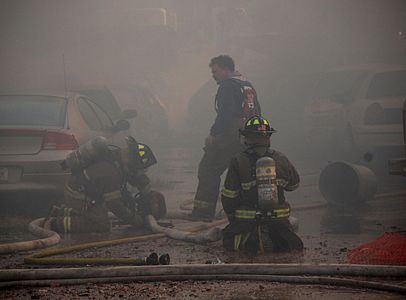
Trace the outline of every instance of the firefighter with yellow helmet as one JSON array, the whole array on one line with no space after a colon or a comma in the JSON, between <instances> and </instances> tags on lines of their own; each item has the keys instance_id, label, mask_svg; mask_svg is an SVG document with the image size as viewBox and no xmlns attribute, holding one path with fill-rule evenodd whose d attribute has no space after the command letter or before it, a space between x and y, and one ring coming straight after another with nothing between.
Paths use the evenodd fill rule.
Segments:
<instances>
[{"instance_id":1,"label":"firefighter with yellow helmet","mask_svg":"<svg viewBox=\"0 0 406 300\"><path fill-rule=\"evenodd\" d=\"M138 227L145 226L145 216L149 213L158 219L163 217L166 213L165 199L161 193L151 190L150 181L145 172L147 168L155 164L156 160L150 148L146 145L138 142L130 136L125 138L125 146L121 147L110 145L105 138L100 136L92 139L69 154L63 163L63 168L71 170L71 175L64 189L64 205L60 207L55 207L51 213L49 221L52 229L63 233L76 232L106 232L110 230L110 223L108 215L109 210L123 222ZM139 194L134 193L137 189Z\"/></svg>"},{"instance_id":2,"label":"firefighter with yellow helmet","mask_svg":"<svg viewBox=\"0 0 406 300\"><path fill-rule=\"evenodd\" d=\"M247 146L246 150L232 158L221 194L222 205L230 223L224 230L223 245L227 250L236 251L243 251L254 255L266 251L282 251L303 250L302 240L295 234L289 221L290 211L290 206L285 199L284 191L292 191L299 187L299 175L295 168L284 154L270 148L270 137L275 131L266 119L259 116L252 116L245 124L244 128L240 129L240 133L244 138L244 142Z\"/></svg>"}]
</instances>

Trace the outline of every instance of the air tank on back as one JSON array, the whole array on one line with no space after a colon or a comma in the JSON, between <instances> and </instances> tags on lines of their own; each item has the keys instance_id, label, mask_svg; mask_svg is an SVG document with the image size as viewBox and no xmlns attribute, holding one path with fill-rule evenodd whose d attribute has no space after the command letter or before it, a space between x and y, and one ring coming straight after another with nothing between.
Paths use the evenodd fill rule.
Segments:
<instances>
[{"instance_id":1,"label":"air tank on back","mask_svg":"<svg viewBox=\"0 0 406 300\"><path fill-rule=\"evenodd\" d=\"M262 157L257 160L256 165L256 179L258 195L258 203L260 211L270 211L275 208L278 204L278 194L276 182L276 167L275 160L270 157Z\"/></svg>"},{"instance_id":2,"label":"air tank on back","mask_svg":"<svg viewBox=\"0 0 406 300\"><path fill-rule=\"evenodd\" d=\"M63 168L69 168L73 172L83 169L91 165L95 161L99 158L106 154L108 150L108 144L107 139L101 136L96 136L98 137L93 138L82 145L76 150L69 153L63 164Z\"/></svg>"}]
</instances>

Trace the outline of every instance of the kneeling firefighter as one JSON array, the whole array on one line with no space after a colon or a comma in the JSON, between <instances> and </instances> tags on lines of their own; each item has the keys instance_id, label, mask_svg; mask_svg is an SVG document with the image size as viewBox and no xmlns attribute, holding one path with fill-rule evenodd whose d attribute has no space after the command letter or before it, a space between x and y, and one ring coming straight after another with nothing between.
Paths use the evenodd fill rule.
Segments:
<instances>
[{"instance_id":1,"label":"kneeling firefighter","mask_svg":"<svg viewBox=\"0 0 406 300\"><path fill-rule=\"evenodd\" d=\"M63 168L71 170L71 175L65 187L64 194L64 207L54 207L50 220L51 228L59 232L106 232L110 230L110 223L107 212L110 211L123 222L138 227L145 225L144 217L149 214L158 219L163 217L166 213L165 199L162 194L150 189L150 181L145 172L148 167L156 163L156 159L148 146L137 142L129 135L125 140L125 147L110 146L104 137L95 137L69 154L62 164ZM130 186L137 188L139 192L135 197L130 191Z\"/></svg>"},{"instance_id":2,"label":"kneeling firefighter","mask_svg":"<svg viewBox=\"0 0 406 300\"><path fill-rule=\"evenodd\" d=\"M267 120L259 116L249 118L240 133L244 138L247 149L233 158L230 164L221 195L222 205L230 223L224 230L223 244L226 249L232 251L243 251L252 255L269 251L282 251L303 250L302 240L295 234L289 221L290 211L290 205L285 201L284 191L294 191L299 185L299 176L296 170L286 156L279 152L270 148L270 137L275 131L269 124Z\"/></svg>"}]
</instances>

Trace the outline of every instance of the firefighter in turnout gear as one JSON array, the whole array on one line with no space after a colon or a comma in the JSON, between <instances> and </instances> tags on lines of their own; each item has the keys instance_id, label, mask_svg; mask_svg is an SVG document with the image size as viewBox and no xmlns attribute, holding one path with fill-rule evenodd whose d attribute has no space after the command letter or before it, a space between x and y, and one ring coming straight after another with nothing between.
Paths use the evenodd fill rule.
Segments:
<instances>
[{"instance_id":1,"label":"firefighter in turnout gear","mask_svg":"<svg viewBox=\"0 0 406 300\"><path fill-rule=\"evenodd\" d=\"M259 115L261 112L257 97L256 92L251 83L242 77L239 73L234 70L234 63L231 57L224 55L212 58L210 66L214 78L219 86L215 99L215 108L217 116L208 136L205 141L204 154L199 164L198 171L198 177L199 181L193 205L192 216L198 219L210 220L214 218L221 180L220 177L227 168L232 157L244 149L244 147L240 142L238 129L242 128L246 120L254 115Z\"/></svg>"},{"instance_id":2,"label":"firefighter in turnout gear","mask_svg":"<svg viewBox=\"0 0 406 300\"><path fill-rule=\"evenodd\" d=\"M129 136L125 138L125 147L120 147L109 145L104 137L96 137L69 154L63 163L63 168L71 170L71 175L65 187L64 194L64 205L60 207L55 207L51 213L50 227L59 232L69 233L82 232L106 232L110 230L110 223L108 215L109 210L123 222L138 227L144 226L144 218L147 214L151 214L158 219L163 217L166 213L165 199L162 194L150 189L150 181L145 172L148 167L156 163L155 157L147 145L136 142L134 138ZM130 191L130 186L135 187L139 192L136 197Z\"/></svg>"},{"instance_id":3,"label":"firefighter in turnout gear","mask_svg":"<svg viewBox=\"0 0 406 300\"><path fill-rule=\"evenodd\" d=\"M289 221L290 211L290 206L285 199L284 191L294 191L299 185L299 176L296 170L285 155L270 148L270 137L275 131L266 119L255 115L246 122L244 129L239 131L244 138L247 149L234 157L231 161L221 195L222 205L230 223L224 230L223 244L226 249L232 251L242 251L254 255L268 251L280 251L303 250L303 244L301 240L293 231Z\"/></svg>"}]
</instances>

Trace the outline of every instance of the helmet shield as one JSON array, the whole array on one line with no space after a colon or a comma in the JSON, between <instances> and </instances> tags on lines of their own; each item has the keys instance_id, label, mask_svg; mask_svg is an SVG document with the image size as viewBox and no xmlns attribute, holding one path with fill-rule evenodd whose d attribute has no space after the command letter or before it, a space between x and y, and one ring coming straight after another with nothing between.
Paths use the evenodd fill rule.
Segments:
<instances>
[{"instance_id":1,"label":"helmet shield","mask_svg":"<svg viewBox=\"0 0 406 300\"><path fill-rule=\"evenodd\" d=\"M272 133L276 132L275 128L270 127L269 121L264 118L260 116L254 116L247 120L247 121L244 126L244 128L240 130L241 135L245 136L245 137L254 135L255 136L271 136Z\"/></svg>"},{"instance_id":2,"label":"helmet shield","mask_svg":"<svg viewBox=\"0 0 406 300\"><path fill-rule=\"evenodd\" d=\"M130 157L129 162L130 168L135 169L146 169L151 166L157 163L157 161L152 151L146 144L138 143L133 137L129 136L126 139L129 151L129 155Z\"/></svg>"}]
</instances>

